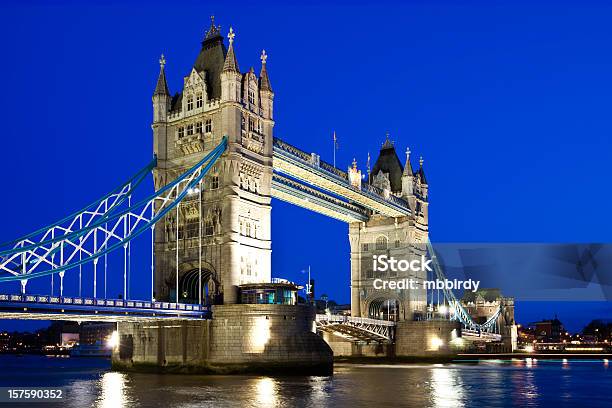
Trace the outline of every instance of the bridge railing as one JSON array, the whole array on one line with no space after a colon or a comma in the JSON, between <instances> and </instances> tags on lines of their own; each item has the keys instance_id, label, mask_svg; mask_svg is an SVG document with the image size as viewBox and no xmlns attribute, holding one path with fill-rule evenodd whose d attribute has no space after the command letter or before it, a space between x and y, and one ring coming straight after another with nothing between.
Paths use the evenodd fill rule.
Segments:
<instances>
[{"instance_id":1,"label":"bridge railing","mask_svg":"<svg viewBox=\"0 0 612 408\"><path fill-rule=\"evenodd\" d=\"M88 306L95 307L99 306L106 307L117 307L126 308L172 310L197 311L209 311L208 307L204 305L166 302L114 299L100 299L77 297L66 297L43 295L27 295L5 294L0 294L0 305L3 303L48 304L84 306Z\"/></svg>"},{"instance_id":2,"label":"bridge railing","mask_svg":"<svg viewBox=\"0 0 612 408\"><path fill-rule=\"evenodd\" d=\"M310 167L315 168L351 189L356 189L367 196L377 201L395 205L405 211L410 211L408 203L404 200L392 194L386 196L382 190L369 184L362 184L361 189L352 186L349 182L347 173L320 159L314 160L314 156L278 138L274 138L273 145L276 150L280 150L284 155L288 155L293 159L301 163Z\"/></svg>"},{"instance_id":3,"label":"bridge railing","mask_svg":"<svg viewBox=\"0 0 612 408\"><path fill-rule=\"evenodd\" d=\"M367 214L366 210L362 207L356 206L341 200L329 195L324 194L317 190L283 176L274 173L273 177L273 181L286 185L286 186L294 188L319 198L325 201L329 201L336 205L337 205L349 210L360 214L366 216Z\"/></svg>"},{"instance_id":4,"label":"bridge railing","mask_svg":"<svg viewBox=\"0 0 612 408\"><path fill-rule=\"evenodd\" d=\"M372 325L387 326L392 327L396 325L396 323L392 321L368 318L337 315L317 314L316 319L317 322L347 323L365 324Z\"/></svg>"}]
</instances>

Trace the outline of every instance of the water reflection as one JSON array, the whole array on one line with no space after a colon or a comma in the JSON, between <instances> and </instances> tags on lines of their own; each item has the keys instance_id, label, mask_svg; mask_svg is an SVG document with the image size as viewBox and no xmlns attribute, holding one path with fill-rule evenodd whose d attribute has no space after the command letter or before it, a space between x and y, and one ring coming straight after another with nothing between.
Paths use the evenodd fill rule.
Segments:
<instances>
[{"instance_id":1,"label":"water reflection","mask_svg":"<svg viewBox=\"0 0 612 408\"><path fill-rule=\"evenodd\" d=\"M441 367L437 367L431 370L432 403L437 407L463 407L464 405L463 385L461 379L457 370Z\"/></svg>"},{"instance_id":2,"label":"water reflection","mask_svg":"<svg viewBox=\"0 0 612 408\"><path fill-rule=\"evenodd\" d=\"M127 390L127 375L122 373L114 372L108 372L103 374L100 380L100 394L96 402L96 406L102 408L119 408L127 406L128 400L126 392Z\"/></svg>"},{"instance_id":3,"label":"water reflection","mask_svg":"<svg viewBox=\"0 0 612 408\"><path fill-rule=\"evenodd\" d=\"M278 391L278 387L275 380L271 378L266 377L255 379L254 389L255 387L256 406L261 407L274 407L278 405L279 399Z\"/></svg>"}]
</instances>

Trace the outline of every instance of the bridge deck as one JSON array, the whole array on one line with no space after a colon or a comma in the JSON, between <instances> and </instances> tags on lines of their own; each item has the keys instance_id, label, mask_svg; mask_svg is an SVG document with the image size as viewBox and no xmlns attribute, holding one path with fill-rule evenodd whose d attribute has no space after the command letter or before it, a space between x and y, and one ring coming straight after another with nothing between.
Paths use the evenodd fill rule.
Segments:
<instances>
[{"instance_id":1,"label":"bridge deck","mask_svg":"<svg viewBox=\"0 0 612 408\"><path fill-rule=\"evenodd\" d=\"M328 191L364 208L372 210L387 216L396 217L410 215L409 205L402 199L392 195L385 197L382 191L371 185L363 184L361 189L350 184L346 173L318 159L315 155L309 154L275 137L273 151L273 166L275 171L286 174L303 181L307 184Z\"/></svg>"},{"instance_id":2,"label":"bridge deck","mask_svg":"<svg viewBox=\"0 0 612 408\"><path fill-rule=\"evenodd\" d=\"M211 313L207 307L198 305L130 300L108 299L98 299L71 297L41 296L33 295L14 295L0 294L0 319L45 320L96 321L145 321L171 319L178 319L182 320L195 319L199 320L209 318Z\"/></svg>"}]
</instances>

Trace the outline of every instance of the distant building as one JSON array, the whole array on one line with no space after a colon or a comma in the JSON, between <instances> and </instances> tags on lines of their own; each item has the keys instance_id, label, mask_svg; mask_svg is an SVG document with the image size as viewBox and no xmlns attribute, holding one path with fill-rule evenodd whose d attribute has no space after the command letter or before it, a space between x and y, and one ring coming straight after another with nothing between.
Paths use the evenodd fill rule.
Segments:
<instances>
[{"instance_id":1,"label":"distant building","mask_svg":"<svg viewBox=\"0 0 612 408\"><path fill-rule=\"evenodd\" d=\"M474 292L470 291L466 291L460 301L463 306L476 323L481 324L485 323L495 315L501 306L501 311L497 321L499 332L502 336L503 342L513 350L517 348L517 328L515 323L514 310L514 298L510 297L504 297L498 288L483 288Z\"/></svg>"},{"instance_id":2,"label":"distant building","mask_svg":"<svg viewBox=\"0 0 612 408\"><path fill-rule=\"evenodd\" d=\"M532 324L535 328L535 336L536 340L540 342L553 343L559 343L563 334L565 333L564 327L560 320L555 316L555 318L550 320L543 320Z\"/></svg>"},{"instance_id":3,"label":"distant building","mask_svg":"<svg viewBox=\"0 0 612 408\"><path fill-rule=\"evenodd\" d=\"M91 323L87 324L83 324L80 329L80 345L93 345L100 342L104 343L109 337L116 328L116 323Z\"/></svg>"},{"instance_id":4,"label":"distant building","mask_svg":"<svg viewBox=\"0 0 612 408\"><path fill-rule=\"evenodd\" d=\"M61 347L70 348L71 348L78 344L80 338L79 333L61 333Z\"/></svg>"}]
</instances>

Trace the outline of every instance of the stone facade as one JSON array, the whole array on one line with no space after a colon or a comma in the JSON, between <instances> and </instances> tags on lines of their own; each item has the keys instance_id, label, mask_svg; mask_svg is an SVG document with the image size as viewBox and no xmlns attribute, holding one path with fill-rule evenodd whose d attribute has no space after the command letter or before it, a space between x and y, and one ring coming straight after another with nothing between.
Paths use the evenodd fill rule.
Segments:
<instances>
[{"instance_id":1,"label":"stone facade","mask_svg":"<svg viewBox=\"0 0 612 408\"><path fill-rule=\"evenodd\" d=\"M412 214L404 217L394 218L373 214L367 222L357 222L349 224L349 236L351 252L351 316L379 318L393 320L413 320L415 313L426 314L426 292L423 288L416 290L376 290L373 285L375 279L414 279L417 283L427 279L426 272L405 271L399 273L374 271L373 256L386 255L397 259L412 260L424 254L425 244L428 239L428 186L424 173L421 159L419 170L413 173L408 150L404 167L399 160L393 144L388 138L383 145L372 173L367 176L372 186L381 190L384 196L393 194L406 200L409 204Z\"/></svg>"},{"instance_id":2,"label":"stone facade","mask_svg":"<svg viewBox=\"0 0 612 408\"><path fill-rule=\"evenodd\" d=\"M228 139L228 148L204 179L199 189L194 191L180 205L177 211L171 211L155 228L155 299L167 301L178 301L192 303L199 302L201 272L203 283L203 303L237 303L237 285L254 282L269 282L271 277L271 238L270 234L273 119L273 95L266 68L267 55L262 52L262 68L258 77L252 68L244 73L240 73L233 46L234 32L230 28L228 49L218 28L213 22L202 42L202 47L194 65L184 78L182 91L172 96L167 86L164 68L165 60L162 55L160 75L153 98L153 130L154 150L158 163L154 171L155 189L160 189L196 163L219 144L225 135Z\"/></svg>"},{"instance_id":3,"label":"stone facade","mask_svg":"<svg viewBox=\"0 0 612 408\"><path fill-rule=\"evenodd\" d=\"M282 305L216 305L214 309L214 319L197 321L169 320L158 322L118 323L119 345L113 352L113 365L117 368L140 370L148 368L163 371L229 373L252 372L296 373L326 375L331 374L333 363L332 351L322 338L313 332L314 309L305 305L296 306Z\"/></svg>"}]
</instances>

